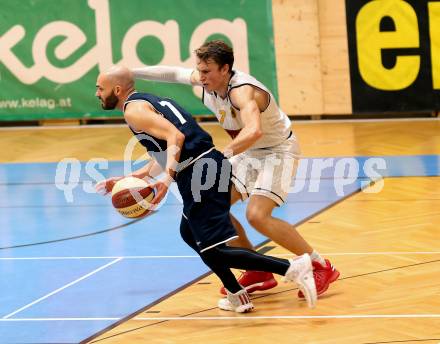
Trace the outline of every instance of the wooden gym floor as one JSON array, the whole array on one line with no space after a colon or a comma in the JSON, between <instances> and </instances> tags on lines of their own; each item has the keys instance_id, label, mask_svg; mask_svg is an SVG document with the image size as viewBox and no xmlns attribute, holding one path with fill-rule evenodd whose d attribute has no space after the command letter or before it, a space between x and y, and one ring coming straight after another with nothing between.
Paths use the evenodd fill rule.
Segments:
<instances>
[{"instance_id":1,"label":"wooden gym floor","mask_svg":"<svg viewBox=\"0 0 440 344\"><path fill-rule=\"evenodd\" d=\"M310 310L296 296L297 291L289 284L282 284L266 293L258 293L253 296L256 311L246 315L238 315L221 311L215 307L218 297L219 281L211 275L166 299L90 342L95 343L121 344L152 343L312 343L440 343L440 176L386 178L381 193L359 192L310 219L299 227L301 233L317 250L330 259L341 272L341 277L319 301L316 309ZM440 155L440 120L399 121L297 122L294 126L305 157L381 156ZM2 129L0 137L0 162L55 162L66 157L74 157L81 160L100 157L111 160L121 160L124 147L131 134L126 127L17 129ZM204 127L214 136L215 142L221 149L227 138L218 126L209 124ZM270 242L265 245L271 254L289 256L287 251Z\"/></svg>"}]
</instances>

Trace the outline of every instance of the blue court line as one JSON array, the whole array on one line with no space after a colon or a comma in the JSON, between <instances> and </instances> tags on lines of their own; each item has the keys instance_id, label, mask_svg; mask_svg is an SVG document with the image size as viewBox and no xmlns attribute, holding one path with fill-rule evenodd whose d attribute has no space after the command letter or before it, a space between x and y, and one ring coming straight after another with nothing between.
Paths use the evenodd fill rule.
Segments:
<instances>
[{"instance_id":1,"label":"blue court line","mask_svg":"<svg viewBox=\"0 0 440 344\"><path fill-rule=\"evenodd\" d=\"M123 259L100 271L15 314L10 321L0 321L0 343L77 343L115 323L115 318L123 319L208 271L199 258L191 258L195 254L180 238L178 224L180 220L181 204L171 195L166 204L155 215L113 231L50 244L0 250L0 258L37 257L96 257L96 259L47 260L0 260L0 270L2 278L0 282L0 317L4 317L112 261L109 257L139 256L166 256L155 259ZM41 164L4 164L0 166L0 192L5 196L0 201L0 247L5 247L61 239L88 234L129 223L112 209L109 199L84 192L81 184L73 191L74 203L66 202L63 193L54 186L56 163ZM339 158L327 158L326 162L333 167L323 169L321 180L312 176L312 165L319 160L308 160L304 175L299 174L297 185L303 178L304 186L298 192L290 194L286 205L275 210L275 215L293 223L298 223L339 201L345 196L358 191L367 180L364 168L369 157L359 157L349 162ZM418 176L439 176L440 156L430 156L382 157L387 167L379 172L387 177ZM244 224L252 242L257 245L267 239L246 225L244 203L233 206L233 213ZM344 180L334 171L337 164L354 167L353 161L359 166L359 173L354 173ZM122 162L111 162L105 175L120 175L122 170ZM52 318L52 321L20 322L20 318L25 319ZM101 318L95 321L73 320L55 320L64 318ZM81 168L80 181L85 182L91 179L84 173L84 163ZM334 180L335 176L343 182L337 191ZM172 258L167 256L189 256L189 258ZM317 187L318 192L310 192Z\"/></svg>"}]
</instances>

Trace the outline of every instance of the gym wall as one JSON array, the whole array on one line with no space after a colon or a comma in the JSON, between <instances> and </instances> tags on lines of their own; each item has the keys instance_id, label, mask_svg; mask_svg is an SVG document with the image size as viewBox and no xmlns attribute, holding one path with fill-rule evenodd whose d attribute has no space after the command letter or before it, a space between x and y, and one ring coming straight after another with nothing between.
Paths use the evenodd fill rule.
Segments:
<instances>
[{"instance_id":1,"label":"gym wall","mask_svg":"<svg viewBox=\"0 0 440 344\"><path fill-rule=\"evenodd\" d=\"M278 99L284 111L290 115L317 115L377 113L395 114L439 111L440 105L440 1L430 0L209 0L202 3L197 0L164 0L159 3L154 0L127 0L122 3L115 0L25 0L3 4L0 25L0 121L81 118L120 117L120 113L103 113L94 95L95 80L99 72L118 62L133 67L162 64L192 67L195 61L192 51L207 39L222 38L234 46L236 58L235 67L252 74L269 87ZM200 102L200 90L182 85L138 82L138 89L175 98L195 115L204 115L209 112Z\"/></svg>"}]
</instances>

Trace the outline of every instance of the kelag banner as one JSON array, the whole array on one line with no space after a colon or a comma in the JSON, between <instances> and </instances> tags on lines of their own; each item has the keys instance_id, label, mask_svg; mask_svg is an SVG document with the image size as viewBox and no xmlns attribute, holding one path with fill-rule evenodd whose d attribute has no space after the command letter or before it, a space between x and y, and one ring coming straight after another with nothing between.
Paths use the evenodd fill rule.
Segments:
<instances>
[{"instance_id":1,"label":"kelag banner","mask_svg":"<svg viewBox=\"0 0 440 344\"><path fill-rule=\"evenodd\" d=\"M440 110L440 1L414 0L376 0L372 1L358 0L346 0L347 21L353 112L403 112Z\"/></svg>"},{"instance_id":2,"label":"kelag banner","mask_svg":"<svg viewBox=\"0 0 440 344\"><path fill-rule=\"evenodd\" d=\"M0 13L0 120L23 120L53 118L88 118L104 114L95 96L95 83L98 73L114 64L123 64L130 67L161 64L195 67L195 60L192 52L206 40L221 38L232 44L236 57L235 68L250 72L277 94L271 7L271 0L184 0L74 0L24 0L20 1L3 1ZM137 89L174 98L194 114L204 114L209 113L190 86L144 82L137 82ZM121 116L115 112L110 116Z\"/></svg>"}]
</instances>

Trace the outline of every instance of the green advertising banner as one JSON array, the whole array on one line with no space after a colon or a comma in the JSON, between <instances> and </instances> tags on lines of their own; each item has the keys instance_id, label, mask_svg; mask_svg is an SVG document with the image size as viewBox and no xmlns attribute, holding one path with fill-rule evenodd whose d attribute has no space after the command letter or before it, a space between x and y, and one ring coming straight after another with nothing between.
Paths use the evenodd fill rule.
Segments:
<instances>
[{"instance_id":1,"label":"green advertising banner","mask_svg":"<svg viewBox=\"0 0 440 344\"><path fill-rule=\"evenodd\" d=\"M0 14L0 120L26 120L70 118L91 118L104 116L99 103L95 97L95 83L98 73L114 64L121 64L131 67L140 67L148 65L176 65L191 68L195 66L194 50L208 39L223 39L233 46L235 54L235 68L252 74L277 94L276 74L273 39L271 0L184 0L124 0L23 0L3 2ZM137 81L137 89L176 99L193 114L206 114L210 111L204 107L197 95L199 90L190 86ZM113 112L105 115L119 117L121 113Z\"/></svg>"}]
</instances>

